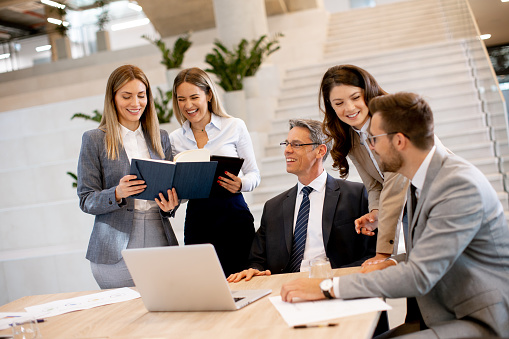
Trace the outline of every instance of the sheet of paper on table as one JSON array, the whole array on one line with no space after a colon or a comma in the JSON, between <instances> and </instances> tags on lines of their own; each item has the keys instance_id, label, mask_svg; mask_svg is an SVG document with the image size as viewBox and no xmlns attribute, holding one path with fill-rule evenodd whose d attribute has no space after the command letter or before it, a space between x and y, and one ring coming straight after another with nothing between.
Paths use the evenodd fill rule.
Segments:
<instances>
[{"instance_id":1,"label":"sheet of paper on table","mask_svg":"<svg viewBox=\"0 0 509 339\"><path fill-rule=\"evenodd\" d=\"M346 300L340 299L313 301L306 301L291 303L282 301L280 296L269 297L270 300L290 327L298 325L314 323L342 317L377 311L389 310L391 307L379 298L373 298Z\"/></svg>"},{"instance_id":2,"label":"sheet of paper on table","mask_svg":"<svg viewBox=\"0 0 509 339\"><path fill-rule=\"evenodd\" d=\"M128 287L123 288L115 289L83 296L55 301L44 304L34 306L26 307L25 310L33 315L38 319L50 317L70 312L88 309L96 307L130 300L141 297L139 293Z\"/></svg>"},{"instance_id":3,"label":"sheet of paper on table","mask_svg":"<svg viewBox=\"0 0 509 339\"><path fill-rule=\"evenodd\" d=\"M15 321L17 322L21 322L25 319L28 319L27 320L32 318L31 314L27 312L0 312L0 330L6 329L9 328L11 323Z\"/></svg>"}]
</instances>

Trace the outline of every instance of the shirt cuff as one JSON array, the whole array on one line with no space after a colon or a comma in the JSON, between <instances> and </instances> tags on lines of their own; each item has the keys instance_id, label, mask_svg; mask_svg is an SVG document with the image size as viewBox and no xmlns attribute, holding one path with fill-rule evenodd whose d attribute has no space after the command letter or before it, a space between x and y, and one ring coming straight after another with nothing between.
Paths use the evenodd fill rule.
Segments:
<instances>
[{"instance_id":1,"label":"shirt cuff","mask_svg":"<svg viewBox=\"0 0 509 339\"><path fill-rule=\"evenodd\" d=\"M333 280L333 287L334 297L336 298L340 298L339 293L339 283L340 277L334 277Z\"/></svg>"},{"instance_id":2,"label":"shirt cuff","mask_svg":"<svg viewBox=\"0 0 509 339\"><path fill-rule=\"evenodd\" d=\"M385 261L391 260L392 261L397 265L398 265L398 261L395 259L391 257L387 257L389 258L385 259Z\"/></svg>"}]
</instances>

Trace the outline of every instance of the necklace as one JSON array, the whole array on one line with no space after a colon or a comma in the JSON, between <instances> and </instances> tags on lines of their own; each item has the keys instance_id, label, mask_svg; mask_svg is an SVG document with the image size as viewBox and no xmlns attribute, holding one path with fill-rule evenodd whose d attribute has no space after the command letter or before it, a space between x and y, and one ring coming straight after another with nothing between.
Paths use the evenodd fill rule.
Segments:
<instances>
[{"instance_id":1,"label":"necklace","mask_svg":"<svg viewBox=\"0 0 509 339\"><path fill-rule=\"evenodd\" d=\"M200 132L204 132L204 131L203 127L202 129L198 128L199 129L195 128L194 129L191 125L192 130Z\"/></svg>"}]
</instances>

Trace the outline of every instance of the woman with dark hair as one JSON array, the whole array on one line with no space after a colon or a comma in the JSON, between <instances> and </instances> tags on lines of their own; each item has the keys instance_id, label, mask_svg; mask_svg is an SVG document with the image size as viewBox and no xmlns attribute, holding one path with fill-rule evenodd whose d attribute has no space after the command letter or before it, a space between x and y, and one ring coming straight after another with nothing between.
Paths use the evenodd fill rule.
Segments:
<instances>
[{"instance_id":1,"label":"woman with dark hair","mask_svg":"<svg viewBox=\"0 0 509 339\"><path fill-rule=\"evenodd\" d=\"M186 150L206 148L214 155L244 158L244 160L239 177L228 172L219 178L219 185L225 189L222 193L206 199L188 200L184 231L184 244L212 243L215 248L226 276L241 271L245 268L254 235L254 219L241 193L252 191L261 182L250 135L243 120L229 116L224 110L214 84L206 72L198 68L190 68L181 71L175 78L173 88L173 108L177 119L182 127L169 134L174 155Z\"/></svg>"},{"instance_id":2,"label":"woman with dark hair","mask_svg":"<svg viewBox=\"0 0 509 339\"><path fill-rule=\"evenodd\" d=\"M137 180L136 175L129 175L131 158L161 159L172 160L171 147L167 131L160 130L149 82L142 70L132 64L119 67L112 72L107 82L102 120L98 128L84 133L78 164L78 182L77 191L80 202L80 208L85 212L96 216L86 256L91 263L92 272L101 289L135 286L120 252L126 248L133 248L178 245L174 232L168 218L175 206L170 198L176 192L168 190L169 200L160 193L160 198L154 201L138 200L131 196L142 192L146 187L143 180Z\"/></svg>"},{"instance_id":3,"label":"woman with dark hair","mask_svg":"<svg viewBox=\"0 0 509 339\"><path fill-rule=\"evenodd\" d=\"M355 221L357 232L369 235L374 235L374 230L378 227L377 244L377 253L374 258L370 259L365 263L377 263L389 257L395 250L398 226L403 216L403 212L406 201L406 194L409 182L405 177L399 174L385 171L380 165L378 155L371 150L367 138L371 115L367 105L372 98L386 94L371 74L361 68L351 65L340 65L329 68L323 77L320 88L320 110L325 114L323 127L325 133L334 141L331 153L334 168L338 169L342 178L347 178L349 171L348 156L356 168L368 192L369 213L363 216Z\"/></svg>"}]
</instances>

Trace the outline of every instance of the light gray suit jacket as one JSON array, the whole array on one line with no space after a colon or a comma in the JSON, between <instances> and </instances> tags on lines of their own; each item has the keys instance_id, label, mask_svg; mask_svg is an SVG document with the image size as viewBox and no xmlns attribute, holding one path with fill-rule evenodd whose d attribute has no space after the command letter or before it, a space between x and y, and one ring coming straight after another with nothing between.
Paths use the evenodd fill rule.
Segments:
<instances>
[{"instance_id":1,"label":"light gray suit jacket","mask_svg":"<svg viewBox=\"0 0 509 339\"><path fill-rule=\"evenodd\" d=\"M121 251L127 247L133 223L134 211L134 198L130 197L122 200L121 204L117 204L115 197L115 190L121 178L130 173L130 163L124 148L120 147L119 158L114 160L108 159L105 143L105 132L95 129L83 133L82 144L78 164L78 182L77 191L80 201L80 208L85 212L96 216L86 256L88 260L100 264L114 264L122 260ZM171 214L160 211L161 218L168 243L172 245L179 245L168 218ZM162 144L166 160L172 160L171 147L168 134L165 130L160 130ZM145 133L146 140L151 158L160 159L159 155L152 149L150 141Z\"/></svg>"},{"instance_id":2,"label":"light gray suit jacket","mask_svg":"<svg viewBox=\"0 0 509 339\"><path fill-rule=\"evenodd\" d=\"M416 207L415 216L411 214L411 199L408 197L409 229L408 247L405 261L384 270L342 277L340 281L340 298L381 297L391 298L416 297L425 323L430 329L429 334L441 338L453 338L488 335L509 336L509 231L502 206L492 186L479 170L464 160L437 146L427 172L424 185Z\"/></svg>"}]
</instances>

